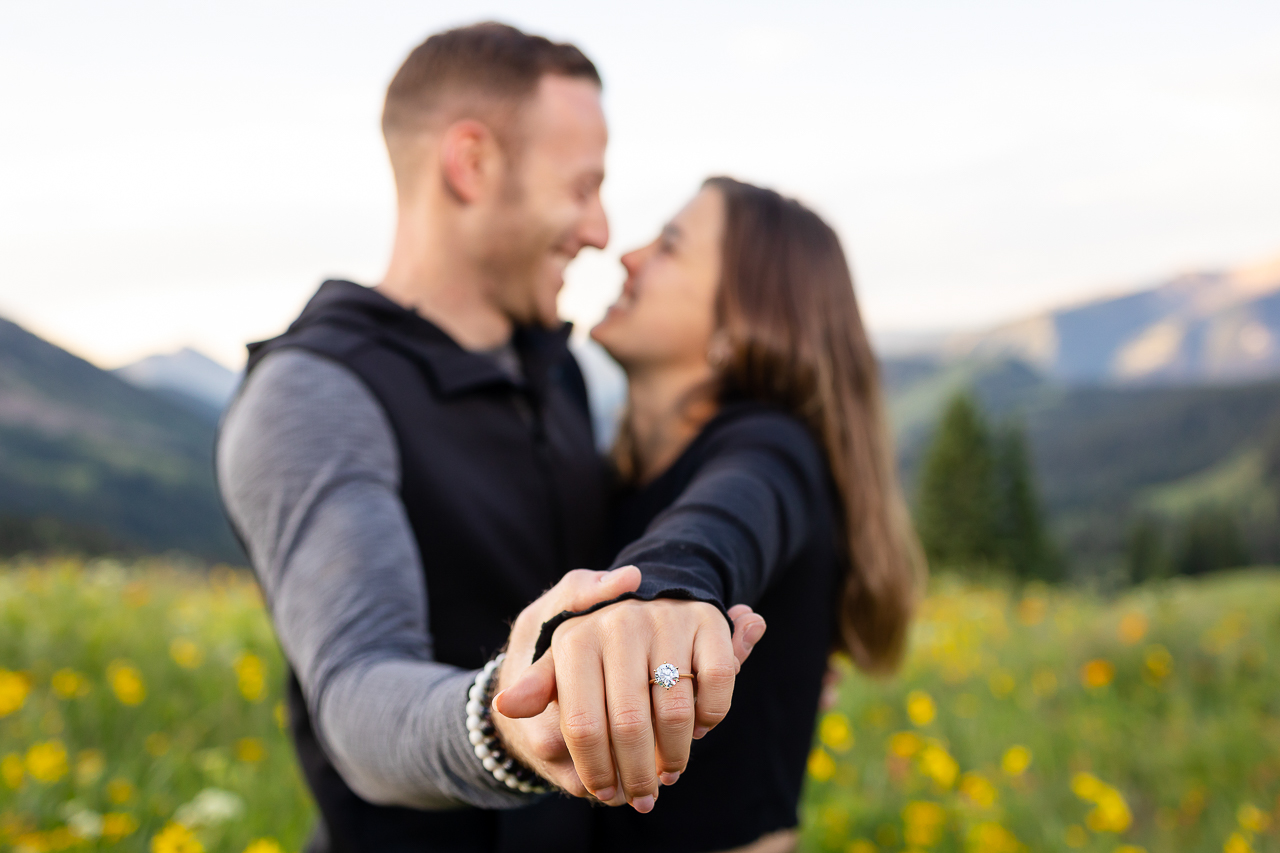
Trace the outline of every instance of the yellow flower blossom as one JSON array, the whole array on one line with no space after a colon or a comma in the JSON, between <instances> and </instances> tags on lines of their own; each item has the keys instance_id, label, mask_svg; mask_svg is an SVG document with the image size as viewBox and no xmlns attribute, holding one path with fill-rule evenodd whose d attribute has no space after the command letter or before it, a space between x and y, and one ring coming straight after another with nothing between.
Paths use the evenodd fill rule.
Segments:
<instances>
[{"instance_id":1,"label":"yellow flower blossom","mask_svg":"<svg viewBox=\"0 0 1280 853\"><path fill-rule=\"evenodd\" d=\"M997 669L988 677L988 685L991 692L996 698L1005 698L1015 690L1016 682L1012 674L1005 670L1001 669Z\"/></svg>"},{"instance_id":2,"label":"yellow flower blossom","mask_svg":"<svg viewBox=\"0 0 1280 853\"><path fill-rule=\"evenodd\" d=\"M878 853L878 848L874 843L866 839L853 839L845 848L844 853Z\"/></svg>"},{"instance_id":3,"label":"yellow flower blossom","mask_svg":"<svg viewBox=\"0 0 1280 853\"><path fill-rule=\"evenodd\" d=\"M253 702L260 702L266 696L266 670L265 665L261 658L251 652L244 652L239 655L234 663L234 669L237 676L239 690L246 700Z\"/></svg>"},{"instance_id":4,"label":"yellow flower blossom","mask_svg":"<svg viewBox=\"0 0 1280 853\"><path fill-rule=\"evenodd\" d=\"M139 825L137 819L131 814L119 812L110 812L103 815L102 832L103 837L109 841L115 841L125 837L136 831Z\"/></svg>"},{"instance_id":5,"label":"yellow flower blossom","mask_svg":"<svg viewBox=\"0 0 1280 853\"><path fill-rule=\"evenodd\" d=\"M152 837L150 847L151 853L203 853L203 846L193 833L186 827L179 823L170 822L156 835Z\"/></svg>"},{"instance_id":6,"label":"yellow flower blossom","mask_svg":"<svg viewBox=\"0 0 1280 853\"><path fill-rule=\"evenodd\" d=\"M126 660L115 660L108 667L107 674L108 680L118 700L128 706L137 706L145 699L146 693L145 685L139 670Z\"/></svg>"},{"instance_id":7,"label":"yellow flower blossom","mask_svg":"<svg viewBox=\"0 0 1280 853\"><path fill-rule=\"evenodd\" d=\"M992 822L984 822L973 827L969 832L970 848L977 853L1018 853L1022 846L1015 835L1000 824Z\"/></svg>"},{"instance_id":8,"label":"yellow flower blossom","mask_svg":"<svg viewBox=\"0 0 1280 853\"><path fill-rule=\"evenodd\" d=\"M1125 844L1117 847L1112 853L1147 853L1144 847L1129 844Z\"/></svg>"},{"instance_id":9,"label":"yellow flower blossom","mask_svg":"<svg viewBox=\"0 0 1280 853\"><path fill-rule=\"evenodd\" d=\"M942 806L937 803L929 801L911 801L902 809L902 817L904 825L904 837L908 845L923 847L931 846L940 840L946 819L946 813Z\"/></svg>"},{"instance_id":10,"label":"yellow flower blossom","mask_svg":"<svg viewBox=\"0 0 1280 853\"><path fill-rule=\"evenodd\" d=\"M1111 683L1115 675L1114 664L1104 659L1094 659L1084 664L1080 670L1080 678L1086 688L1095 689L1103 687Z\"/></svg>"},{"instance_id":11,"label":"yellow flower blossom","mask_svg":"<svg viewBox=\"0 0 1280 853\"><path fill-rule=\"evenodd\" d=\"M807 764L808 774L818 782L826 782L835 774L836 768L835 762L829 754L818 746L812 750L809 756Z\"/></svg>"},{"instance_id":12,"label":"yellow flower blossom","mask_svg":"<svg viewBox=\"0 0 1280 853\"><path fill-rule=\"evenodd\" d=\"M0 776L9 788L16 789L22 784L25 772L22 756L16 753L8 753L0 762Z\"/></svg>"},{"instance_id":13,"label":"yellow flower blossom","mask_svg":"<svg viewBox=\"0 0 1280 853\"><path fill-rule=\"evenodd\" d=\"M1077 824L1073 824L1068 826L1064 832L1064 841L1068 847L1075 849L1083 847L1088 843L1088 834L1084 827Z\"/></svg>"},{"instance_id":14,"label":"yellow flower blossom","mask_svg":"<svg viewBox=\"0 0 1280 853\"><path fill-rule=\"evenodd\" d=\"M25 673L12 671L5 669L0 669L0 717L4 717L21 709L31 689L31 678Z\"/></svg>"},{"instance_id":15,"label":"yellow flower blossom","mask_svg":"<svg viewBox=\"0 0 1280 853\"><path fill-rule=\"evenodd\" d=\"M85 749L78 754L76 762L76 778L78 783L83 786L89 785L98 780L104 774L106 762L102 751L97 749Z\"/></svg>"},{"instance_id":16,"label":"yellow flower blossom","mask_svg":"<svg viewBox=\"0 0 1280 853\"><path fill-rule=\"evenodd\" d=\"M1265 832L1269 828L1271 820L1269 815L1249 802L1240 806L1237 812L1237 819L1240 826L1245 830L1255 833Z\"/></svg>"},{"instance_id":17,"label":"yellow flower blossom","mask_svg":"<svg viewBox=\"0 0 1280 853\"><path fill-rule=\"evenodd\" d=\"M37 781L48 784L55 783L68 773L68 755L64 746L58 739L35 744L28 749L25 763L27 773Z\"/></svg>"},{"instance_id":18,"label":"yellow flower blossom","mask_svg":"<svg viewBox=\"0 0 1280 853\"><path fill-rule=\"evenodd\" d=\"M59 698L66 700L87 695L90 691L90 685L88 679L83 675L70 668L61 668L51 676L50 684L53 691Z\"/></svg>"},{"instance_id":19,"label":"yellow flower blossom","mask_svg":"<svg viewBox=\"0 0 1280 853\"><path fill-rule=\"evenodd\" d=\"M923 691L917 690L912 692L907 696L906 708L908 716L913 724L920 728L932 722L936 716L937 710L934 701L930 695Z\"/></svg>"},{"instance_id":20,"label":"yellow flower blossom","mask_svg":"<svg viewBox=\"0 0 1280 853\"><path fill-rule=\"evenodd\" d=\"M256 763L265 759L266 751L264 742L258 738L248 737L237 740L236 749L237 760L248 763Z\"/></svg>"},{"instance_id":21,"label":"yellow flower blossom","mask_svg":"<svg viewBox=\"0 0 1280 853\"><path fill-rule=\"evenodd\" d=\"M1040 623L1046 614L1047 606L1045 599L1033 596L1029 596L1020 601L1018 607L1018 619L1023 625L1032 626Z\"/></svg>"},{"instance_id":22,"label":"yellow flower blossom","mask_svg":"<svg viewBox=\"0 0 1280 853\"><path fill-rule=\"evenodd\" d=\"M888 741L889 750L895 755L902 758L908 758L914 755L921 749L923 742L919 736L913 732L905 731L893 734Z\"/></svg>"},{"instance_id":23,"label":"yellow flower blossom","mask_svg":"<svg viewBox=\"0 0 1280 853\"><path fill-rule=\"evenodd\" d=\"M176 664L185 669L196 669L203 661L203 651L194 641L185 637L177 637L170 643L169 654Z\"/></svg>"},{"instance_id":24,"label":"yellow flower blossom","mask_svg":"<svg viewBox=\"0 0 1280 853\"><path fill-rule=\"evenodd\" d=\"M289 720L287 707L284 701L277 701L273 710L273 716L277 725L282 731L288 729Z\"/></svg>"},{"instance_id":25,"label":"yellow flower blossom","mask_svg":"<svg viewBox=\"0 0 1280 853\"><path fill-rule=\"evenodd\" d=\"M1173 663L1172 655L1163 645L1155 644L1147 647L1144 656L1144 663L1145 667L1144 676L1151 683L1158 684L1171 674Z\"/></svg>"},{"instance_id":26,"label":"yellow flower blossom","mask_svg":"<svg viewBox=\"0 0 1280 853\"><path fill-rule=\"evenodd\" d=\"M242 853L284 853L278 842L272 838L264 838L252 841L245 849Z\"/></svg>"},{"instance_id":27,"label":"yellow flower blossom","mask_svg":"<svg viewBox=\"0 0 1280 853\"><path fill-rule=\"evenodd\" d=\"M116 805L127 803L134 797L136 790L133 784L125 778L117 777L111 780L106 786L106 793L109 800Z\"/></svg>"},{"instance_id":28,"label":"yellow flower blossom","mask_svg":"<svg viewBox=\"0 0 1280 853\"><path fill-rule=\"evenodd\" d=\"M985 777L978 773L972 772L963 775L960 782L959 793L975 806L982 808L988 808L995 803L997 796L996 788Z\"/></svg>"},{"instance_id":29,"label":"yellow flower blossom","mask_svg":"<svg viewBox=\"0 0 1280 853\"><path fill-rule=\"evenodd\" d=\"M1086 824L1093 832L1106 832L1119 833L1125 831L1132 824L1132 815L1123 797L1116 789L1106 786L1095 800L1096 806L1086 815Z\"/></svg>"},{"instance_id":30,"label":"yellow flower blossom","mask_svg":"<svg viewBox=\"0 0 1280 853\"><path fill-rule=\"evenodd\" d=\"M1001 760L1001 768L1007 775L1015 777L1020 776L1027 770L1032 761L1032 755L1029 749L1022 745L1015 745L1008 748L1004 753Z\"/></svg>"},{"instance_id":31,"label":"yellow flower blossom","mask_svg":"<svg viewBox=\"0 0 1280 853\"><path fill-rule=\"evenodd\" d=\"M959 766L953 757L942 748L934 744L929 744L924 747L919 756L919 765L922 772L942 788L949 789L954 783L959 772Z\"/></svg>"},{"instance_id":32,"label":"yellow flower blossom","mask_svg":"<svg viewBox=\"0 0 1280 853\"><path fill-rule=\"evenodd\" d=\"M1137 612L1131 612L1122 617L1117 630L1118 637L1124 645L1135 645L1144 638L1149 628L1149 621L1144 614Z\"/></svg>"},{"instance_id":33,"label":"yellow flower blossom","mask_svg":"<svg viewBox=\"0 0 1280 853\"><path fill-rule=\"evenodd\" d=\"M1223 849L1224 853L1253 853L1253 848L1249 841L1239 832L1233 832L1228 838L1224 844Z\"/></svg>"},{"instance_id":34,"label":"yellow flower blossom","mask_svg":"<svg viewBox=\"0 0 1280 853\"><path fill-rule=\"evenodd\" d=\"M851 724L847 716L840 712L834 711L823 715L819 725L819 738L825 746L837 752L845 752L853 746L854 740Z\"/></svg>"}]
</instances>

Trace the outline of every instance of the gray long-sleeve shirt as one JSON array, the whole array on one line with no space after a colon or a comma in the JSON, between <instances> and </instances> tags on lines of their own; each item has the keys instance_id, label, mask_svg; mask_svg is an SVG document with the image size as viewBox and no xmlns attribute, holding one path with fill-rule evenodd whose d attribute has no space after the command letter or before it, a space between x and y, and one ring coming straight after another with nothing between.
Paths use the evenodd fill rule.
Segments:
<instances>
[{"instance_id":1,"label":"gray long-sleeve shirt","mask_svg":"<svg viewBox=\"0 0 1280 853\"><path fill-rule=\"evenodd\" d=\"M350 787L369 802L439 810L468 804L489 809L525 805L534 797L513 792L487 772L473 753L465 726L466 694L477 673L435 661L427 607L428 592L416 544L399 493L399 458L392 428L372 393L349 369L322 357L295 348L268 354L249 377L225 416L220 436L217 474L225 505L243 539L263 590L281 646L299 681L321 746Z\"/></svg>"}]
</instances>

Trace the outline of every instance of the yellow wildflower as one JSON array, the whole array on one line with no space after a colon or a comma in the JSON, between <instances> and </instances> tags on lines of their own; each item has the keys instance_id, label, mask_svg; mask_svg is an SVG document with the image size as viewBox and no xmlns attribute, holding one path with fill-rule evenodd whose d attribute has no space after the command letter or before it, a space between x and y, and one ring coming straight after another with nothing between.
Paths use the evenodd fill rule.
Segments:
<instances>
[{"instance_id":1,"label":"yellow wildflower","mask_svg":"<svg viewBox=\"0 0 1280 853\"><path fill-rule=\"evenodd\" d=\"M1064 832L1064 840L1067 846L1071 848L1076 849L1083 847L1088 843L1088 834L1084 827L1077 824L1073 824L1068 826Z\"/></svg>"},{"instance_id":2,"label":"yellow wildflower","mask_svg":"<svg viewBox=\"0 0 1280 853\"><path fill-rule=\"evenodd\" d=\"M1249 832L1258 833L1264 832L1269 828L1271 821L1270 816L1251 803L1247 803L1240 806L1237 812L1237 819L1240 826Z\"/></svg>"},{"instance_id":3,"label":"yellow wildflower","mask_svg":"<svg viewBox=\"0 0 1280 853\"><path fill-rule=\"evenodd\" d=\"M281 846L272 838L265 838L252 841L245 849L242 853L283 853Z\"/></svg>"},{"instance_id":4,"label":"yellow wildflower","mask_svg":"<svg viewBox=\"0 0 1280 853\"><path fill-rule=\"evenodd\" d=\"M248 763L256 763L262 761L266 755L265 745L260 738L246 737L237 741L236 754L238 760Z\"/></svg>"},{"instance_id":5,"label":"yellow wildflower","mask_svg":"<svg viewBox=\"0 0 1280 853\"><path fill-rule=\"evenodd\" d=\"M131 800L135 794L135 789L132 783L126 779L119 777L115 777L106 786L106 794L111 802L117 804L122 804Z\"/></svg>"},{"instance_id":6,"label":"yellow wildflower","mask_svg":"<svg viewBox=\"0 0 1280 853\"><path fill-rule=\"evenodd\" d=\"M203 653L200 647L191 639L184 637L178 637L171 642L169 651L172 659L181 667L185 669L195 669L203 662Z\"/></svg>"},{"instance_id":7,"label":"yellow wildflower","mask_svg":"<svg viewBox=\"0 0 1280 853\"><path fill-rule=\"evenodd\" d=\"M1114 665L1105 659L1094 659L1083 665L1080 670L1080 677L1082 682L1087 688L1094 689L1103 687L1111 683L1114 678L1115 672Z\"/></svg>"},{"instance_id":8,"label":"yellow wildflower","mask_svg":"<svg viewBox=\"0 0 1280 853\"><path fill-rule=\"evenodd\" d=\"M895 755L902 758L908 758L916 754L923 744L921 738L913 732L905 731L896 733L890 737L888 743L890 751Z\"/></svg>"},{"instance_id":9,"label":"yellow wildflower","mask_svg":"<svg viewBox=\"0 0 1280 853\"><path fill-rule=\"evenodd\" d=\"M927 725L936 718L936 706L933 699L925 691L915 690L908 695L906 706L908 716L913 724L919 727Z\"/></svg>"},{"instance_id":10,"label":"yellow wildflower","mask_svg":"<svg viewBox=\"0 0 1280 853\"><path fill-rule=\"evenodd\" d=\"M997 669L989 675L988 684L991 693L997 698L1003 698L1011 694L1015 688L1016 684L1013 675L1006 670L1001 669Z\"/></svg>"},{"instance_id":11,"label":"yellow wildflower","mask_svg":"<svg viewBox=\"0 0 1280 853\"><path fill-rule=\"evenodd\" d=\"M188 828L179 823L170 822L156 835L151 840L150 848L153 853L203 853L204 848L200 842Z\"/></svg>"},{"instance_id":12,"label":"yellow wildflower","mask_svg":"<svg viewBox=\"0 0 1280 853\"><path fill-rule=\"evenodd\" d=\"M1144 847L1128 844L1123 844L1114 849L1114 853L1147 853Z\"/></svg>"},{"instance_id":13,"label":"yellow wildflower","mask_svg":"<svg viewBox=\"0 0 1280 853\"><path fill-rule=\"evenodd\" d=\"M246 700L253 702L260 702L266 696L266 670L265 665L261 658L251 652L243 652L236 659L234 666L238 681L239 690Z\"/></svg>"},{"instance_id":14,"label":"yellow wildflower","mask_svg":"<svg viewBox=\"0 0 1280 853\"><path fill-rule=\"evenodd\" d=\"M95 749L85 749L78 754L76 764L76 774L77 782L84 787L98 780L105 770L105 758L101 750Z\"/></svg>"},{"instance_id":15,"label":"yellow wildflower","mask_svg":"<svg viewBox=\"0 0 1280 853\"><path fill-rule=\"evenodd\" d=\"M1151 683L1158 684L1168 677L1172 670L1173 660L1169 650L1162 645L1156 644L1147 647L1144 656L1145 671L1143 676Z\"/></svg>"},{"instance_id":16,"label":"yellow wildflower","mask_svg":"<svg viewBox=\"0 0 1280 853\"><path fill-rule=\"evenodd\" d=\"M852 728L846 715L837 711L833 711L823 715L819 725L819 737L822 743L830 749L839 752L847 751L854 743Z\"/></svg>"},{"instance_id":17,"label":"yellow wildflower","mask_svg":"<svg viewBox=\"0 0 1280 853\"><path fill-rule=\"evenodd\" d=\"M146 695L146 690L140 671L126 660L115 660L108 667L107 674L108 680L118 700L123 704L130 706L136 706L144 700Z\"/></svg>"},{"instance_id":18,"label":"yellow wildflower","mask_svg":"<svg viewBox=\"0 0 1280 853\"><path fill-rule=\"evenodd\" d=\"M930 743L921 752L919 758L920 769L924 774L932 779L941 787L945 789L950 788L954 783L959 772L958 762L941 747Z\"/></svg>"},{"instance_id":19,"label":"yellow wildflower","mask_svg":"<svg viewBox=\"0 0 1280 853\"><path fill-rule=\"evenodd\" d=\"M904 836L908 845L926 847L931 846L940 840L946 819L946 813L941 805L930 801L911 801L901 810L905 829Z\"/></svg>"},{"instance_id":20,"label":"yellow wildflower","mask_svg":"<svg viewBox=\"0 0 1280 853\"><path fill-rule=\"evenodd\" d=\"M90 692L90 684L86 677L70 668L63 668L55 672L51 678L51 688L60 699L70 699L86 695Z\"/></svg>"},{"instance_id":21,"label":"yellow wildflower","mask_svg":"<svg viewBox=\"0 0 1280 853\"><path fill-rule=\"evenodd\" d=\"M28 774L37 781L52 784L68 773L68 758L66 750L62 743L56 739L35 744L29 748L26 757L26 769Z\"/></svg>"},{"instance_id":22,"label":"yellow wildflower","mask_svg":"<svg viewBox=\"0 0 1280 853\"><path fill-rule=\"evenodd\" d=\"M1001 765L1002 769L1007 775L1016 777L1024 774L1032 762L1032 755L1029 749L1022 745L1015 745L1008 748L1002 756Z\"/></svg>"},{"instance_id":23,"label":"yellow wildflower","mask_svg":"<svg viewBox=\"0 0 1280 853\"><path fill-rule=\"evenodd\" d=\"M1047 607L1045 599L1039 597L1029 596L1021 600L1018 606L1018 619L1023 625L1034 626L1043 620Z\"/></svg>"},{"instance_id":24,"label":"yellow wildflower","mask_svg":"<svg viewBox=\"0 0 1280 853\"><path fill-rule=\"evenodd\" d=\"M1079 799L1094 802L1108 786L1091 773L1079 772L1073 775L1071 782L1071 790Z\"/></svg>"},{"instance_id":25,"label":"yellow wildflower","mask_svg":"<svg viewBox=\"0 0 1280 853\"><path fill-rule=\"evenodd\" d=\"M844 853L878 853L878 848L874 843L866 839L853 839L845 848Z\"/></svg>"},{"instance_id":26,"label":"yellow wildflower","mask_svg":"<svg viewBox=\"0 0 1280 853\"><path fill-rule=\"evenodd\" d=\"M1125 615L1120 621L1117 632L1119 639L1126 645L1134 645L1141 641L1149 629L1149 623L1147 618L1143 613L1133 612Z\"/></svg>"},{"instance_id":27,"label":"yellow wildflower","mask_svg":"<svg viewBox=\"0 0 1280 853\"><path fill-rule=\"evenodd\" d=\"M1016 836L1002 825L992 822L984 822L973 827L970 831L970 838L971 848L982 853L1017 853L1022 847Z\"/></svg>"},{"instance_id":28,"label":"yellow wildflower","mask_svg":"<svg viewBox=\"0 0 1280 853\"><path fill-rule=\"evenodd\" d=\"M25 673L12 671L0 668L0 717L6 716L21 709L31 689L31 678Z\"/></svg>"},{"instance_id":29,"label":"yellow wildflower","mask_svg":"<svg viewBox=\"0 0 1280 853\"><path fill-rule=\"evenodd\" d=\"M286 730L289 722L287 706L284 701L277 701L273 710L273 716L278 727L282 730Z\"/></svg>"},{"instance_id":30,"label":"yellow wildflower","mask_svg":"<svg viewBox=\"0 0 1280 853\"><path fill-rule=\"evenodd\" d=\"M807 764L808 774L818 782L824 782L828 780L834 775L836 768L834 760L823 748L817 747L811 751Z\"/></svg>"},{"instance_id":31,"label":"yellow wildflower","mask_svg":"<svg viewBox=\"0 0 1280 853\"><path fill-rule=\"evenodd\" d=\"M110 812L103 815L102 832L103 837L109 841L115 841L125 837L136 831L139 825L137 819L131 814L119 812Z\"/></svg>"},{"instance_id":32,"label":"yellow wildflower","mask_svg":"<svg viewBox=\"0 0 1280 853\"><path fill-rule=\"evenodd\" d=\"M972 772L963 775L960 782L959 793L976 806L983 808L987 808L993 805L997 797L996 789L985 777L978 773Z\"/></svg>"},{"instance_id":33,"label":"yellow wildflower","mask_svg":"<svg viewBox=\"0 0 1280 853\"><path fill-rule=\"evenodd\" d=\"M1119 833L1125 831L1131 825L1132 815L1123 797L1116 789L1106 786L1105 790L1095 799L1096 804L1086 817L1086 825L1095 832L1108 832Z\"/></svg>"},{"instance_id":34,"label":"yellow wildflower","mask_svg":"<svg viewBox=\"0 0 1280 853\"><path fill-rule=\"evenodd\" d=\"M1253 848L1249 841L1239 832L1233 832L1228 838L1223 847L1224 853L1253 853Z\"/></svg>"},{"instance_id":35,"label":"yellow wildflower","mask_svg":"<svg viewBox=\"0 0 1280 853\"><path fill-rule=\"evenodd\" d=\"M14 753L8 753L0 762L0 776L9 788L16 789L21 785L25 774L24 763L21 755Z\"/></svg>"}]
</instances>

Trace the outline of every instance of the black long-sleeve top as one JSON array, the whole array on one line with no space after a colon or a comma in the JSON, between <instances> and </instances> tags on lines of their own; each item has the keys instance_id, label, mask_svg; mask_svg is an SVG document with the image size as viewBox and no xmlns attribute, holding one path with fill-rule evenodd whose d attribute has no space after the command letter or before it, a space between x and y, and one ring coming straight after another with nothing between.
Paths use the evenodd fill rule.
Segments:
<instances>
[{"instance_id":1,"label":"black long-sleeve top","mask_svg":"<svg viewBox=\"0 0 1280 853\"><path fill-rule=\"evenodd\" d=\"M678 597L711 602L722 608L745 602L766 618L768 629L739 673L728 718L704 738L693 742L688 769L675 785L663 788L655 810L645 815L628 808L593 808L584 801L556 799L505 815L535 839L553 832L554 844L530 849L599 851L714 851L746 844L769 832L798 824L797 809L827 660L836 629L838 593L846 564L836 521L837 503L824 456L808 431L796 418L757 403L733 403L724 407L668 470L643 488L624 490L618 497L613 536L622 545L612 566L636 564L644 576L640 590L625 597Z\"/></svg>"}]
</instances>

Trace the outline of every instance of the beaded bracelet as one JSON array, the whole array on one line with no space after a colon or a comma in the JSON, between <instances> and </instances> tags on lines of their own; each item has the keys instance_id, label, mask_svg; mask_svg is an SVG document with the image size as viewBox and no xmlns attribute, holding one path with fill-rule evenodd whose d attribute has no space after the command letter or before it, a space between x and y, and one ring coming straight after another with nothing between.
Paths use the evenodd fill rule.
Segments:
<instances>
[{"instance_id":1,"label":"beaded bracelet","mask_svg":"<svg viewBox=\"0 0 1280 853\"><path fill-rule=\"evenodd\" d=\"M497 680L495 673L505 657L505 651L489 661L477 676L468 694L466 726L470 742L473 746L475 754L482 762L484 767L498 780L510 788L525 793L545 793L553 790L538 774L508 754L500 743L491 716L491 703Z\"/></svg>"}]
</instances>

